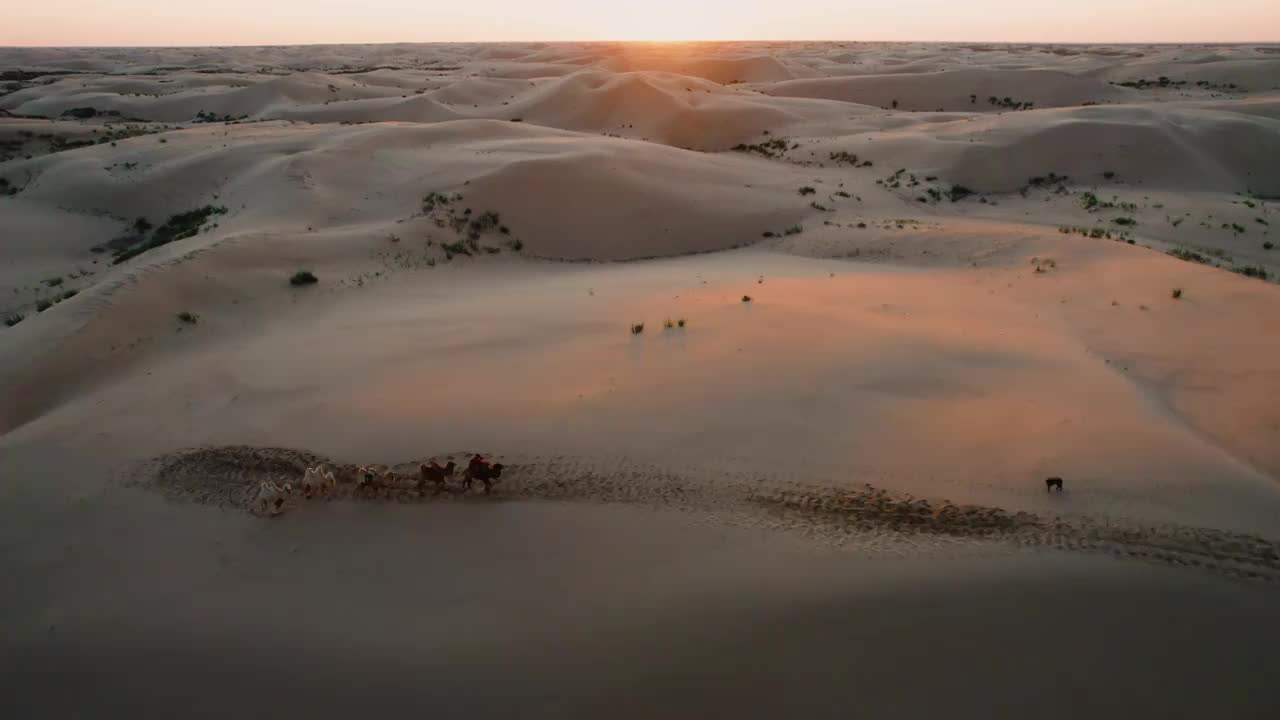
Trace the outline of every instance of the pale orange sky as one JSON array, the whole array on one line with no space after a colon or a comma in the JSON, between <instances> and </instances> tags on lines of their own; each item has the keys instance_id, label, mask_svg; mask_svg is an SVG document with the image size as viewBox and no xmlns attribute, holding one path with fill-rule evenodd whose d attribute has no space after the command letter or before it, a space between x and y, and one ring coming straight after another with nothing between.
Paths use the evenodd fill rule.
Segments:
<instances>
[{"instance_id":1,"label":"pale orange sky","mask_svg":"<svg viewBox=\"0 0 1280 720\"><path fill-rule=\"evenodd\" d=\"M653 0L638 2L591 0L359 0L222 0L196 3L167 0L26 0L9 4L0 23L0 45L227 45L386 42L557 40L955 40L1033 42L1280 42L1280 0L928 0L846 0L836 3L825 0Z\"/></svg>"}]
</instances>

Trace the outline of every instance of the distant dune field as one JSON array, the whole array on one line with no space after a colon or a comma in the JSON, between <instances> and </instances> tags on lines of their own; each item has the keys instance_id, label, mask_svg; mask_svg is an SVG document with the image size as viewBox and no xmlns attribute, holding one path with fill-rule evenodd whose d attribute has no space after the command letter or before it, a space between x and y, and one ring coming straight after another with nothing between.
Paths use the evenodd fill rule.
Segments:
<instances>
[{"instance_id":1,"label":"distant dune field","mask_svg":"<svg viewBox=\"0 0 1280 720\"><path fill-rule=\"evenodd\" d=\"M1280 584L1280 65L1276 48L1255 46L1039 46L830 43L518 44L0 50L0 505L0 571L27 590L0 603L17 631L2 642L4 658L40 657L27 676L90 673L104 649L129 644L140 668L173 649L140 641L192 627L251 628L282 665L326 632L338 646L436 664L469 657L478 674L514 651L516 637L444 644L421 657L391 641L403 621L428 639L446 626L479 627L465 597L494 613L512 613L501 577L525 573L519 549L559 544L557 512L589 542L613 532L586 518L603 503L642 527L645 508L697 522L690 570L671 571L670 550L647 545L667 521L613 539L659 580L634 591L639 614L611 606L595 619L631 643L666 617L713 617L669 677L644 676L636 686L672 688L673 707L712 714L681 681L730 662L752 618L797 617L795 608L736 574L715 575L728 538L845 557L854 569L911 557L911 581L872 568L857 589L823 568L789 577L824 617L847 602L938 634L943 647L1018 640L993 612L969 612L976 636L890 612L883 598L936 592L966 608L1018 606L1016 593L984 605L973 594L1011 587L1098 615L1130 596L1181 619L1188 644L1246 625L1212 615L1221 597L1251 609ZM1222 666L1232 685L1187 679L1164 695L1157 671L1133 680L1150 716L1269 717L1276 706L1249 672L1275 655L1245 642ZM417 463L480 453L508 467L491 500L416 487ZM328 501L291 494L277 523L249 514L262 482L293 483L320 461L344 470ZM1049 673L1087 673L1100 626L1081 624L1025 651ZM564 667L593 687L624 686L636 667L585 662L608 652L575 635ZM1029 692L1011 704L1024 717L1126 717L1092 695L1057 696L1050 712ZM798 646L766 633L764 647L829 668L854 661L811 637ZM627 577L598 547L566 553L565 577ZM348 606L336 587L369 578L370 623L322 620ZM466 567L436 553L424 584L413 546L469 542ZM531 716L600 715L601 700L539 705ZM1108 658L1117 666L1175 656L1149 643ZM526 658L504 678L507 689L554 671ZM170 574L225 601L206 607L164 584ZM514 707L439 688L446 698L508 717ZM741 592L743 614L718 617L708 599ZM939 571L955 553L991 586ZM352 483L368 464L392 478L374 491ZM842 697L840 677L822 675L811 699ZM367 535L387 566L371 572L356 540ZM1135 615L1126 626L1145 644L1161 636ZM1247 617L1259 639L1278 630L1260 611ZM761 680L742 668L704 687ZM470 595L449 595L449 574L463 574ZM838 612L851 639L873 632ZM547 627L576 628L572 617L550 612ZM960 677L980 678L983 669L956 662ZM1065 478L1064 493L1046 491L1049 476Z\"/></svg>"}]
</instances>

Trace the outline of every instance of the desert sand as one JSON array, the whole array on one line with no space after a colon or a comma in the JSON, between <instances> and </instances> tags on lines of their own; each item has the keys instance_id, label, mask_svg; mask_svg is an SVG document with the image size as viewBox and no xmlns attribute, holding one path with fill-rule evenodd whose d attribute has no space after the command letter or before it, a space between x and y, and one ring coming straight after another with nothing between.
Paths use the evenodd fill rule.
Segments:
<instances>
[{"instance_id":1,"label":"desert sand","mask_svg":"<svg viewBox=\"0 0 1280 720\"><path fill-rule=\"evenodd\" d=\"M1280 288L1280 47L801 43L525 44L0 50L0 433L0 668L29 717L161 713L224 717L256 703L265 714L436 711L446 716L693 715L935 717L1275 717L1280 705L1268 672L1280 657ZM386 465L401 482L369 494L344 481L324 499L291 495L277 518L249 512L260 482L294 483L319 462L351 478L359 465ZM418 463L477 452L508 466L492 495L414 489ZM1064 477L1065 492L1046 493L1047 476Z\"/></svg>"}]
</instances>

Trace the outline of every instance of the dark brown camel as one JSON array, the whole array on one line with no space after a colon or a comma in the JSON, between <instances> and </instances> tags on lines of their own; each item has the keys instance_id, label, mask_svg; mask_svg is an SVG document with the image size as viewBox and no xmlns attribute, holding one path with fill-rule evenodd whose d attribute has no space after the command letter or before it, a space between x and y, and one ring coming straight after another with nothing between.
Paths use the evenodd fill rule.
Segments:
<instances>
[{"instance_id":1,"label":"dark brown camel","mask_svg":"<svg viewBox=\"0 0 1280 720\"><path fill-rule=\"evenodd\" d=\"M501 463L490 465L484 461L471 463L463 477L463 488L464 492L469 490L473 481L480 481L484 487L485 494L489 494L493 483L500 478L504 467Z\"/></svg>"},{"instance_id":2,"label":"dark brown camel","mask_svg":"<svg viewBox=\"0 0 1280 720\"><path fill-rule=\"evenodd\" d=\"M451 461L442 467L433 460L427 464L420 464L420 477L416 487L421 492L425 487L427 482L435 483L438 492L444 488L447 480L453 476L456 468L456 463Z\"/></svg>"}]
</instances>

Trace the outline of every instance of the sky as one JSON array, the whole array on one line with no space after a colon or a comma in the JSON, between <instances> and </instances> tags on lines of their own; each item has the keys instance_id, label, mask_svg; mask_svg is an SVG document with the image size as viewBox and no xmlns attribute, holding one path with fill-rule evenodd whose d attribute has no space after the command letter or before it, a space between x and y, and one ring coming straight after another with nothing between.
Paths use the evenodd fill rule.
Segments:
<instances>
[{"instance_id":1,"label":"sky","mask_svg":"<svg viewBox=\"0 0 1280 720\"><path fill-rule=\"evenodd\" d=\"M176 2L172 0L16 0L1 13L0 46L243 45L274 44L566 40L773 40L1086 42L1280 42L1280 0L772 0L450 0L218 0L214 2Z\"/></svg>"}]
</instances>

